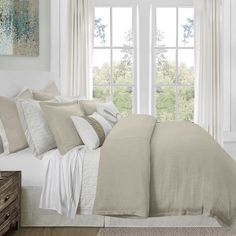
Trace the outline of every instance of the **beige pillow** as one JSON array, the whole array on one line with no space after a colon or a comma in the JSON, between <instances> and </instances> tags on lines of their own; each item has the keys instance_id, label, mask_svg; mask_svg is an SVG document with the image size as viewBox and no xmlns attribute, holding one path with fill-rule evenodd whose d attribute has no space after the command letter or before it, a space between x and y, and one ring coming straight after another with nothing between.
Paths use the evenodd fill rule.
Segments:
<instances>
[{"instance_id":1,"label":"beige pillow","mask_svg":"<svg viewBox=\"0 0 236 236\"><path fill-rule=\"evenodd\" d=\"M46 101L54 99L56 95L57 96L60 95L60 92L57 87L55 83L56 82L51 82L47 87L42 90L38 91L32 91L33 97L35 100L40 101Z\"/></svg>"},{"instance_id":2,"label":"beige pillow","mask_svg":"<svg viewBox=\"0 0 236 236\"><path fill-rule=\"evenodd\" d=\"M62 155L66 154L69 151L73 148L79 145L82 145L83 143L80 137L77 132L75 127L70 117L73 116L80 116L84 115L81 109L79 104L77 102L61 103L52 103L46 102L48 103L40 103L40 105L44 113L46 119L51 130L56 141L57 147Z\"/></svg>"},{"instance_id":3,"label":"beige pillow","mask_svg":"<svg viewBox=\"0 0 236 236\"><path fill-rule=\"evenodd\" d=\"M92 115L93 113L97 111L96 106L98 102L95 100L83 100L79 101L79 103L81 107L82 110L86 116Z\"/></svg>"},{"instance_id":4,"label":"beige pillow","mask_svg":"<svg viewBox=\"0 0 236 236\"><path fill-rule=\"evenodd\" d=\"M28 146L24 131L21 124L20 119L14 99L10 99L5 97L0 97L0 135L2 139L5 154L8 154L13 153L26 148ZM31 96L31 92L28 91L30 90L24 90L24 91L20 93L17 97L25 98L29 98Z\"/></svg>"},{"instance_id":5,"label":"beige pillow","mask_svg":"<svg viewBox=\"0 0 236 236\"><path fill-rule=\"evenodd\" d=\"M33 95L31 90L29 89L25 89L21 91L15 98L32 99L33 99Z\"/></svg>"}]
</instances>

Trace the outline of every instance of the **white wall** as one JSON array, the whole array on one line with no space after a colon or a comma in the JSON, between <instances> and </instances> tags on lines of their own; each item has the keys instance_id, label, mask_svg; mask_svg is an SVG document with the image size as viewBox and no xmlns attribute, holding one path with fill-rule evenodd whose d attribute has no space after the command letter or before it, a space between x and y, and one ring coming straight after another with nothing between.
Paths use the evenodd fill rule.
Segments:
<instances>
[{"instance_id":1,"label":"white wall","mask_svg":"<svg viewBox=\"0 0 236 236\"><path fill-rule=\"evenodd\" d=\"M224 124L223 129L223 137L224 145L226 149L236 161L236 29L235 25L236 19L236 0L223 0L224 13L223 16L223 60L223 68L224 90L224 100L223 104L224 108L223 115Z\"/></svg>"}]
</instances>

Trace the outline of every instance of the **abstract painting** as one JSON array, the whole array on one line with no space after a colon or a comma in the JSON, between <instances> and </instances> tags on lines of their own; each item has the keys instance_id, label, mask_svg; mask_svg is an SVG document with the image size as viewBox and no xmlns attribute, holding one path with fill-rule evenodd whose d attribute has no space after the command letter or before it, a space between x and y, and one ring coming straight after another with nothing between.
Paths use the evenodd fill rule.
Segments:
<instances>
[{"instance_id":1,"label":"abstract painting","mask_svg":"<svg viewBox=\"0 0 236 236\"><path fill-rule=\"evenodd\" d=\"M39 0L0 0L0 55L28 56L39 56Z\"/></svg>"}]
</instances>

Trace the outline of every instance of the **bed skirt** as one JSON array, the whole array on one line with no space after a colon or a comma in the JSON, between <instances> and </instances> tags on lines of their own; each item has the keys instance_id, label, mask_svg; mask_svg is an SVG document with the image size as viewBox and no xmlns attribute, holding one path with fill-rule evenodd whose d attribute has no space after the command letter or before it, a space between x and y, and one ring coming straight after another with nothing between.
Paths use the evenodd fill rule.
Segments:
<instances>
[{"instance_id":1,"label":"bed skirt","mask_svg":"<svg viewBox=\"0 0 236 236\"><path fill-rule=\"evenodd\" d=\"M188 216L164 217L141 219L134 219L111 217L107 217L91 215L79 215L73 220L69 218L63 216L52 210L43 210L38 208L39 204L40 197L41 191L41 187L22 187L22 196L21 219L21 227L41 227L39 226L47 227L101 227L221 227L216 220L212 218L201 216Z\"/></svg>"}]
</instances>

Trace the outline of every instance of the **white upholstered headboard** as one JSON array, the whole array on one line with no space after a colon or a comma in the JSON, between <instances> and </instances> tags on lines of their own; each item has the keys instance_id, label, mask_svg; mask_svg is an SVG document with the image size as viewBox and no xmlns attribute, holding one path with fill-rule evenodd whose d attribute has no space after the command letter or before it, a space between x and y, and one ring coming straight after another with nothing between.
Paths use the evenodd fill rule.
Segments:
<instances>
[{"instance_id":1,"label":"white upholstered headboard","mask_svg":"<svg viewBox=\"0 0 236 236\"><path fill-rule=\"evenodd\" d=\"M58 75L51 72L39 71L0 71L0 96L12 97L16 95L23 89L26 88L36 89L41 89L45 87L50 81L55 81L57 84L59 89L60 88L60 84L59 77Z\"/></svg>"}]
</instances>

